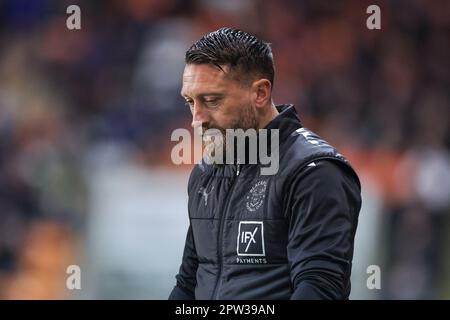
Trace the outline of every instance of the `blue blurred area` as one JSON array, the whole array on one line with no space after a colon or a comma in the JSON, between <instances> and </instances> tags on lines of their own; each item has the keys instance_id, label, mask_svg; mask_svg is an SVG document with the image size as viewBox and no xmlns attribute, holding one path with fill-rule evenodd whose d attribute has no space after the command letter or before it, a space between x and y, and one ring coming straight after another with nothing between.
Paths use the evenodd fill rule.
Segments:
<instances>
[{"instance_id":1,"label":"blue blurred area","mask_svg":"<svg viewBox=\"0 0 450 320\"><path fill-rule=\"evenodd\" d=\"M368 30L366 9L372 1L224 1L182 0L86 1L0 1L0 284L0 298L165 298L170 291L180 261L187 220L185 189L190 168L177 168L170 161L170 134L175 128L189 127L190 114L179 95L185 50L203 34L223 26L234 26L255 34L272 44L276 66L274 103L295 103L304 123L341 148L354 164L363 179L364 203L356 245L352 298L450 298L450 154L450 1L385 1L381 3L382 30ZM83 271L84 286L80 292L68 292L65 287L65 267L70 264L80 264ZM380 265L383 275L382 290L368 291L366 267L371 264ZM68 30L66 8L75 3L81 8L82 30Z\"/></svg>"}]
</instances>

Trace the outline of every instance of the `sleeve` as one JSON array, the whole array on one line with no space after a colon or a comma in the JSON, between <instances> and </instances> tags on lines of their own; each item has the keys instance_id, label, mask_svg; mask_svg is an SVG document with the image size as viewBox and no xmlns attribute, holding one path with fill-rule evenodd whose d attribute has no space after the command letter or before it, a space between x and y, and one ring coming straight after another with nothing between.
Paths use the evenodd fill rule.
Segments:
<instances>
[{"instance_id":1,"label":"sleeve","mask_svg":"<svg viewBox=\"0 0 450 320\"><path fill-rule=\"evenodd\" d=\"M196 284L196 274L198 266L198 262L193 238L192 230L191 226L189 226L186 238L183 256L182 263L180 267L179 272L176 277L177 282L170 295L168 300L195 300L195 295L194 291Z\"/></svg>"},{"instance_id":2,"label":"sleeve","mask_svg":"<svg viewBox=\"0 0 450 320\"><path fill-rule=\"evenodd\" d=\"M354 173L343 164L330 160L323 160L309 165L294 176L292 181L289 185L287 204L287 218L289 225L288 244L287 251L291 269L291 280L293 288L291 299L347 299L350 293L350 276L352 264L354 241L359 212L361 205L360 187Z\"/></svg>"}]
</instances>

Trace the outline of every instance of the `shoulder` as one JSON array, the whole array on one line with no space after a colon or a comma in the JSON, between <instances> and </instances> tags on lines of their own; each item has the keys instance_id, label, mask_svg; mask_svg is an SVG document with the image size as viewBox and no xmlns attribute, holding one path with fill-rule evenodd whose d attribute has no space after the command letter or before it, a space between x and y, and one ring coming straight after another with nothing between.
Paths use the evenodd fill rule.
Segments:
<instances>
[{"instance_id":1,"label":"shoulder","mask_svg":"<svg viewBox=\"0 0 450 320\"><path fill-rule=\"evenodd\" d=\"M301 181L305 181L304 183L314 182L315 184L319 183L325 185L323 187L340 185L344 182L352 182L359 190L359 181L356 176L356 175L349 165L337 159L322 159L311 161L299 170L295 176L296 180Z\"/></svg>"},{"instance_id":2,"label":"shoulder","mask_svg":"<svg viewBox=\"0 0 450 320\"><path fill-rule=\"evenodd\" d=\"M349 162L340 152L321 137L309 129L301 128L294 131L290 136L290 142L280 155L280 168L285 171L285 175L294 176L303 171L308 172L319 172L332 171L338 175L341 173L353 176L359 186L359 179L356 173L351 166ZM318 166L313 170L307 170L308 166L313 168L313 162Z\"/></svg>"},{"instance_id":3,"label":"shoulder","mask_svg":"<svg viewBox=\"0 0 450 320\"><path fill-rule=\"evenodd\" d=\"M361 194L361 189L358 178L351 168L344 163L337 160L324 159L311 162L293 176L287 187L286 193L284 198L289 207L295 203L301 204L307 213L309 210L320 211L319 215L339 211L357 215L362 203Z\"/></svg>"},{"instance_id":4,"label":"shoulder","mask_svg":"<svg viewBox=\"0 0 450 320\"><path fill-rule=\"evenodd\" d=\"M332 204L333 206L358 207L361 205L361 187L358 178L352 169L343 162L336 160L325 159L311 162L300 171L298 173L292 181L290 188L291 196L302 199L305 201L324 205L324 203Z\"/></svg>"},{"instance_id":5,"label":"shoulder","mask_svg":"<svg viewBox=\"0 0 450 320\"><path fill-rule=\"evenodd\" d=\"M321 137L312 131L306 128L300 128L291 133L289 140L291 140L287 148L281 156L285 158L286 161L295 160L296 164L305 165L319 158L335 158L344 162L348 162L340 152Z\"/></svg>"},{"instance_id":6,"label":"shoulder","mask_svg":"<svg viewBox=\"0 0 450 320\"><path fill-rule=\"evenodd\" d=\"M200 180L201 176L205 174L209 171L211 170L211 165L206 164L202 161L201 161L195 165L192 170L189 177L188 184L188 192L190 192L191 188Z\"/></svg>"}]
</instances>

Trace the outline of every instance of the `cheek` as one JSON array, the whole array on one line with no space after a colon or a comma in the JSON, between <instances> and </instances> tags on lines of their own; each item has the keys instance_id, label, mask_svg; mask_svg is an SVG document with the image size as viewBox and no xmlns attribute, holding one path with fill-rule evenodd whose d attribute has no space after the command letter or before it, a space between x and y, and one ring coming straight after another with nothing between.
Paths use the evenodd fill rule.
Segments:
<instances>
[{"instance_id":1,"label":"cheek","mask_svg":"<svg viewBox=\"0 0 450 320\"><path fill-rule=\"evenodd\" d=\"M212 126L220 127L223 128L227 128L228 125L233 118L235 112L233 106L228 103L223 103L220 107L215 110L210 112L209 121Z\"/></svg>"},{"instance_id":2,"label":"cheek","mask_svg":"<svg viewBox=\"0 0 450 320\"><path fill-rule=\"evenodd\" d=\"M238 127L243 117L244 117L245 109L248 108L251 102L247 94L245 93L240 93L239 95L235 95L227 98L223 103L217 110L210 113L210 126L225 129L230 128L234 128Z\"/></svg>"}]
</instances>

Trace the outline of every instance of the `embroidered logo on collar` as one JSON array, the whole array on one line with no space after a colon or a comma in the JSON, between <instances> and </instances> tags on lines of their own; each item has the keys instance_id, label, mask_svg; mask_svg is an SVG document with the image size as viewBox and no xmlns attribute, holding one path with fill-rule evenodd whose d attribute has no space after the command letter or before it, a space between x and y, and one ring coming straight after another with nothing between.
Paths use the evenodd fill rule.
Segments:
<instances>
[{"instance_id":1,"label":"embroidered logo on collar","mask_svg":"<svg viewBox=\"0 0 450 320\"><path fill-rule=\"evenodd\" d=\"M212 187L209 191L208 193L207 190L205 187L201 187L198 192L200 195L201 193L204 198L204 202L206 207L208 203L208 198L210 193L214 190L214 186L212 186Z\"/></svg>"},{"instance_id":2,"label":"embroidered logo on collar","mask_svg":"<svg viewBox=\"0 0 450 320\"><path fill-rule=\"evenodd\" d=\"M253 212L254 212L259 209L262 205L264 201L266 190L267 184L267 180L260 180L252 187L249 193L246 198L246 207L248 211Z\"/></svg>"}]
</instances>

